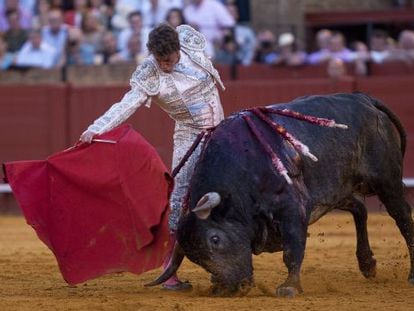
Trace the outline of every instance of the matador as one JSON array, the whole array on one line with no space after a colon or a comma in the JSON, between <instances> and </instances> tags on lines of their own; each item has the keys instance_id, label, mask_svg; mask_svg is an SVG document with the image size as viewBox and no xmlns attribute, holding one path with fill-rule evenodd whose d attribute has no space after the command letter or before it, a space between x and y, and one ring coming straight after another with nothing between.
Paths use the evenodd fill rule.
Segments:
<instances>
[{"instance_id":1,"label":"matador","mask_svg":"<svg viewBox=\"0 0 414 311\"><path fill-rule=\"evenodd\" d=\"M124 95L120 102L116 103L90 126L81 136L81 141L90 142L94 135L109 131L123 122L137 110L142 105L149 107L153 101L160 106L175 122L175 126L173 138L173 155L172 164L173 168L178 165L201 131L217 126L224 117L217 86L224 90L224 86L218 72L204 52L206 45L206 41L203 35L188 25L181 25L175 29L165 24L162 24L150 32L147 46L150 54L133 74L130 80L131 89ZM198 146L176 176L174 181L175 185L171 195L170 203L171 211L169 221L169 226L172 233L177 229L177 225L189 181L200 153L200 146ZM187 285L176 278L164 283L164 287L172 289L180 289Z\"/></svg>"}]
</instances>

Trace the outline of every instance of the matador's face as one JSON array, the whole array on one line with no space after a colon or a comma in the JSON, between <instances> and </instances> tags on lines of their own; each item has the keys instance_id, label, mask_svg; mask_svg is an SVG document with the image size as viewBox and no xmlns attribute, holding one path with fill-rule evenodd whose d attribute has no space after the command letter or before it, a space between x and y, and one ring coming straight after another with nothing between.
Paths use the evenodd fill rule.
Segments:
<instances>
[{"instance_id":1,"label":"matador's face","mask_svg":"<svg viewBox=\"0 0 414 311\"><path fill-rule=\"evenodd\" d=\"M170 73L172 72L175 65L179 62L180 58L180 52L178 51L174 52L173 52L167 56L162 57L155 55L154 55L157 62L160 68L163 72Z\"/></svg>"}]
</instances>

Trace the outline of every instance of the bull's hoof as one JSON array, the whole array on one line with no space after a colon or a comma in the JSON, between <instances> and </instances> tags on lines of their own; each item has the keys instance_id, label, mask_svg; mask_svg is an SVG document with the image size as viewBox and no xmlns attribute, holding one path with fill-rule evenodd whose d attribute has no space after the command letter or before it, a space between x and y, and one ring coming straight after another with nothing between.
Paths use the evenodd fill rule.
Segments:
<instances>
[{"instance_id":1,"label":"bull's hoof","mask_svg":"<svg viewBox=\"0 0 414 311\"><path fill-rule=\"evenodd\" d=\"M237 288L232 288L224 286L220 284L215 284L210 288L211 295L218 297L228 297L235 296L237 293Z\"/></svg>"},{"instance_id":2,"label":"bull's hoof","mask_svg":"<svg viewBox=\"0 0 414 311\"><path fill-rule=\"evenodd\" d=\"M414 286L414 277L410 278L409 277L408 281L410 285Z\"/></svg>"},{"instance_id":3,"label":"bull's hoof","mask_svg":"<svg viewBox=\"0 0 414 311\"><path fill-rule=\"evenodd\" d=\"M376 275L376 261L374 258L370 258L372 259L368 262L360 265L360 270L364 277L370 279L370 278L374 278Z\"/></svg>"},{"instance_id":4,"label":"bull's hoof","mask_svg":"<svg viewBox=\"0 0 414 311\"><path fill-rule=\"evenodd\" d=\"M295 287L289 286L285 287L282 286L278 287L276 291L276 295L279 297L289 297L287 298L293 297L300 293L302 291L300 291Z\"/></svg>"},{"instance_id":5,"label":"bull's hoof","mask_svg":"<svg viewBox=\"0 0 414 311\"><path fill-rule=\"evenodd\" d=\"M238 295L241 296L246 296L250 291L253 286L254 288L254 283L249 280L246 280L241 283L238 288Z\"/></svg>"}]
</instances>

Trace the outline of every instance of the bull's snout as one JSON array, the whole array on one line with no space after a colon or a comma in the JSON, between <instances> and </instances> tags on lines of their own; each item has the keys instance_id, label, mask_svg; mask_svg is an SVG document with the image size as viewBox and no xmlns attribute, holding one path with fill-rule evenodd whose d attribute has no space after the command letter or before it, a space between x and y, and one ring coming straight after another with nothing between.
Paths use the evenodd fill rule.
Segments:
<instances>
[{"instance_id":1,"label":"bull's snout","mask_svg":"<svg viewBox=\"0 0 414 311\"><path fill-rule=\"evenodd\" d=\"M215 296L227 297L228 296L244 296L248 294L252 287L254 287L254 282L252 278L245 278L240 282L236 284L227 284L219 282L215 282L212 287L211 290L211 294Z\"/></svg>"}]
</instances>

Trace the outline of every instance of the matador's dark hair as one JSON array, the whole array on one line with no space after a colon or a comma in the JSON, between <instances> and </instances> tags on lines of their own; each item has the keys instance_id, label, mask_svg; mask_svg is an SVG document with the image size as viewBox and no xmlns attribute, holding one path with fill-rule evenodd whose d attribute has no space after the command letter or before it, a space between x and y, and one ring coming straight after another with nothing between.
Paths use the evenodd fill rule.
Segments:
<instances>
[{"instance_id":1,"label":"matador's dark hair","mask_svg":"<svg viewBox=\"0 0 414 311\"><path fill-rule=\"evenodd\" d=\"M150 53L160 57L165 57L171 54L180 50L180 43L177 31L172 27L166 23L162 23L152 30L149 34L149 38L147 43L147 47Z\"/></svg>"}]
</instances>

